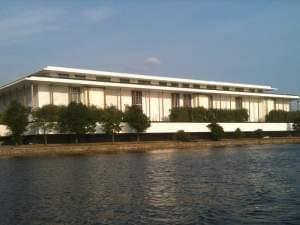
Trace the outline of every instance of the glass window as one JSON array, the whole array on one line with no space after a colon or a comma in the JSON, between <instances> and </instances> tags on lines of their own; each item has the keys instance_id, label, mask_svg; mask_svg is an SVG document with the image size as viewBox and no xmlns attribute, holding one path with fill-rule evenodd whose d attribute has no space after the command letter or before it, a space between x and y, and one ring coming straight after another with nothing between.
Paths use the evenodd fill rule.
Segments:
<instances>
[{"instance_id":1,"label":"glass window","mask_svg":"<svg viewBox=\"0 0 300 225\"><path fill-rule=\"evenodd\" d=\"M120 81L120 83L130 83L130 80L129 79L125 79L121 78Z\"/></svg>"},{"instance_id":2,"label":"glass window","mask_svg":"<svg viewBox=\"0 0 300 225\"><path fill-rule=\"evenodd\" d=\"M86 79L86 76L81 74L75 74L75 78L80 79Z\"/></svg>"},{"instance_id":3,"label":"glass window","mask_svg":"<svg viewBox=\"0 0 300 225\"><path fill-rule=\"evenodd\" d=\"M183 106L186 107L191 107L191 94L184 94L183 97Z\"/></svg>"},{"instance_id":4,"label":"glass window","mask_svg":"<svg viewBox=\"0 0 300 225\"><path fill-rule=\"evenodd\" d=\"M81 102L80 93L81 92L79 87L75 87L71 88L71 102L79 103Z\"/></svg>"},{"instance_id":5,"label":"glass window","mask_svg":"<svg viewBox=\"0 0 300 225\"><path fill-rule=\"evenodd\" d=\"M182 86L184 88L189 88L190 87L189 84L185 83L183 83Z\"/></svg>"},{"instance_id":6,"label":"glass window","mask_svg":"<svg viewBox=\"0 0 300 225\"><path fill-rule=\"evenodd\" d=\"M235 98L236 104L236 109L242 109L243 105L242 107L242 97L237 97Z\"/></svg>"},{"instance_id":7,"label":"glass window","mask_svg":"<svg viewBox=\"0 0 300 225\"><path fill-rule=\"evenodd\" d=\"M132 105L135 105L142 106L142 91L132 91Z\"/></svg>"},{"instance_id":8,"label":"glass window","mask_svg":"<svg viewBox=\"0 0 300 225\"><path fill-rule=\"evenodd\" d=\"M177 93L173 93L171 94L172 100L172 108L175 108L180 107L180 95Z\"/></svg>"},{"instance_id":9,"label":"glass window","mask_svg":"<svg viewBox=\"0 0 300 225\"><path fill-rule=\"evenodd\" d=\"M151 81L149 80L138 80L138 84L146 85L150 85L151 83Z\"/></svg>"},{"instance_id":10,"label":"glass window","mask_svg":"<svg viewBox=\"0 0 300 225\"><path fill-rule=\"evenodd\" d=\"M110 82L110 78L109 77L105 77L97 76L96 79L98 81L106 82Z\"/></svg>"},{"instance_id":11,"label":"glass window","mask_svg":"<svg viewBox=\"0 0 300 225\"><path fill-rule=\"evenodd\" d=\"M199 89L200 87L200 85L198 84L193 84L193 88Z\"/></svg>"},{"instance_id":12,"label":"glass window","mask_svg":"<svg viewBox=\"0 0 300 225\"><path fill-rule=\"evenodd\" d=\"M159 86L167 86L167 82L159 82Z\"/></svg>"},{"instance_id":13,"label":"glass window","mask_svg":"<svg viewBox=\"0 0 300 225\"><path fill-rule=\"evenodd\" d=\"M178 83L171 83L171 87L178 87Z\"/></svg>"}]
</instances>

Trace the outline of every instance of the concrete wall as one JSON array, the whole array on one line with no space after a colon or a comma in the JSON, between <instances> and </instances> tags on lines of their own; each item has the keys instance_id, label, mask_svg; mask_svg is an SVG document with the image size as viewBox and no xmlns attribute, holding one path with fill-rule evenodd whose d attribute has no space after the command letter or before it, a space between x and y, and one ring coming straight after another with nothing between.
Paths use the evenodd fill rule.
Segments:
<instances>
[{"instance_id":1,"label":"concrete wall","mask_svg":"<svg viewBox=\"0 0 300 225\"><path fill-rule=\"evenodd\" d=\"M186 132L209 132L207 125L210 123L184 123L162 122L151 122L151 127L147 129L146 133L174 133L179 130L183 130ZM258 129L262 129L264 131L292 131L293 129L291 123L219 123L223 128L225 132L234 132L238 127L244 132L250 132L254 131ZM131 133L136 132L130 128L126 123L122 123L122 129L121 133ZM9 130L4 125L0 125L0 136L5 136L9 135ZM96 129L96 133L103 133L102 128L101 130L101 125L98 125ZM26 134L33 134L36 132L30 131ZM39 132L42 134L42 131Z\"/></svg>"}]
</instances>

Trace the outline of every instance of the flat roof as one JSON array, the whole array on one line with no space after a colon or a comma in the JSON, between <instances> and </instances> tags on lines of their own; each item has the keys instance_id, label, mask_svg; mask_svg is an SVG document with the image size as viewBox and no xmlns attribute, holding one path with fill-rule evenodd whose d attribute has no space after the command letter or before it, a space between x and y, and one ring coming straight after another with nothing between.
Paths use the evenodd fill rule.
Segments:
<instances>
[{"instance_id":1,"label":"flat roof","mask_svg":"<svg viewBox=\"0 0 300 225\"><path fill-rule=\"evenodd\" d=\"M162 76L146 75L128 73L110 72L106 71L90 70L84 69L70 68L64 67L48 66L44 68L43 67L42 71L52 71L66 73L88 74L92 75L101 76L105 76L123 78L141 79L148 80L164 81L171 82L189 83L198 84L210 85L223 86L234 87L253 88L267 90L276 90L276 88L272 88L271 86L265 85L246 84L242 83L223 82L215 81L211 81L199 80L191 79L179 78Z\"/></svg>"},{"instance_id":2,"label":"flat roof","mask_svg":"<svg viewBox=\"0 0 300 225\"><path fill-rule=\"evenodd\" d=\"M65 73L80 74L102 76L122 78L126 78L147 80L186 83L222 86L234 87L253 88L267 90L277 90L270 86L236 83L224 82L208 81L167 77L149 75L145 75L125 73L112 72L93 70L78 69L72 68L60 67L48 66L37 72L28 75L22 78L7 84L0 87L0 91L11 86L19 84L23 82L30 81L45 82L62 84L64 83L68 84L101 86L118 87L128 88L145 89L158 90L175 91L188 92L208 94L225 94L230 95L251 96L270 97L277 98L296 99L300 99L300 97L296 95L281 94L273 93L253 93L249 92L229 91L201 89L179 87L161 86L157 86L136 84L114 83L99 81L67 79L43 76L40 76L42 72L52 72Z\"/></svg>"}]
</instances>

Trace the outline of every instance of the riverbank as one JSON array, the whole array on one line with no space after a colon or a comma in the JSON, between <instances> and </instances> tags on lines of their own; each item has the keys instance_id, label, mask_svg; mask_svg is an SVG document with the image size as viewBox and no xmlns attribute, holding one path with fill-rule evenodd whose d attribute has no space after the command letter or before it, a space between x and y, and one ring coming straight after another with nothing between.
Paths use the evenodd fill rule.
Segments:
<instances>
[{"instance_id":1,"label":"riverbank","mask_svg":"<svg viewBox=\"0 0 300 225\"><path fill-rule=\"evenodd\" d=\"M202 149L216 147L236 146L247 145L277 144L288 144L295 143L300 144L300 137L273 137L275 138L255 139L225 139L220 141L198 140L199 141L185 142L170 141L128 142L104 143L82 144L65 144L43 145L31 145L9 146L0 146L0 156L4 157L23 156L54 155L61 155L84 154L106 153L129 152L144 152L156 150L189 149L197 148L198 149Z\"/></svg>"}]
</instances>

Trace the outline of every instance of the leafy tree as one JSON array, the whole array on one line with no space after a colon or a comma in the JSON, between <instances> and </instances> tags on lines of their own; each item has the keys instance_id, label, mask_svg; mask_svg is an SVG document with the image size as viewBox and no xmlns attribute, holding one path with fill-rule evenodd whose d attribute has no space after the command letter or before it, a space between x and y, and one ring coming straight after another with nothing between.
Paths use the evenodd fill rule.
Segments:
<instances>
[{"instance_id":1,"label":"leafy tree","mask_svg":"<svg viewBox=\"0 0 300 225\"><path fill-rule=\"evenodd\" d=\"M150 128L150 121L148 117L144 114L142 110L139 106L134 105L127 108L124 115L124 121L128 123L130 127L136 130L137 134L137 141L141 140L140 139L140 133L144 132L149 126Z\"/></svg>"},{"instance_id":2,"label":"leafy tree","mask_svg":"<svg viewBox=\"0 0 300 225\"><path fill-rule=\"evenodd\" d=\"M32 113L33 119L33 123L32 128L42 129L43 134L44 138L44 143L47 144L48 140L47 136L49 132L53 131L57 126L57 122L59 121L60 115L60 114L64 108L61 106L50 105L46 105L41 108L35 109Z\"/></svg>"},{"instance_id":3,"label":"leafy tree","mask_svg":"<svg viewBox=\"0 0 300 225\"><path fill-rule=\"evenodd\" d=\"M116 141L115 140L115 134L119 133L120 132L122 128L120 124L121 124L123 117L123 113L115 107L113 106L107 108L102 111L102 116L101 120L102 124L102 128L104 131L106 133L112 136L112 142Z\"/></svg>"},{"instance_id":4,"label":"leafy tree","mask_svg":"<svg viewBox=\"0 0 300 225\"><path fill-rule=\"evenodd\" d=\"M25 107L18 102L17 101L13 101L10 105L5 112L3 116L3 123L8 126L12 134L13 141L17 144L21 144L22 142L22 136L25 131L26 131L29 121L30 108Z\"/></svg>"},{"instance_id":5,"label":"leafy tree","mask_svg":"<svg viewBox=\"0 0 300 225\"><path fill-rule=\"evenodd\" d=\"M94 108L90 108L80 103L71 103L64 109L63 109L60 115L59 122L59 126L61 131L64 132L68 132L76 134L76 143L80 142L79 141L79 136L83 134L96 132L95 131L95 129L97 120L95 110Z\"/></svg>"},{"instance_id":6,"label":"leafy tree","mask_svg":"<svg viewBox=\"0 0 300 225\"><path fill-rule=\"evenodd\" d=\"M212 123L206 126L210 129L211 132L210 135L212 139L212 140L217 141L222 139L224 135L224 131L222 127L223 126L218 125L220 124L214 123Z\"/></svg>"}]
</instances>

